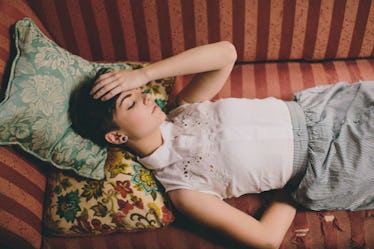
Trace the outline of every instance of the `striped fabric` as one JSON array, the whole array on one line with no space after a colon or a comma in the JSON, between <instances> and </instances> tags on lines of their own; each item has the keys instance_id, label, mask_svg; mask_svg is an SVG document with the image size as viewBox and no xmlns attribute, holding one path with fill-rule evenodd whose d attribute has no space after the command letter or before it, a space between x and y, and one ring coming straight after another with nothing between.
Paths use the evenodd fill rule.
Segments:
<instances>
[{"instance_id":1,"label":"striped fabric","mask_svg":"<svg viewBox=\"0 0 374 249\"><path fill-rule=\"evenodd\" d=\"M0 236L0 248L40 248L41 243L42 225L42 214L46 182L46 178L39 167L21 158L18 153L5 146L1 146L0 149Z\"/></svg>"},{"instance_id":2,"label":"striped fabric","mask_svg":"<svg viewBox=\"0 0 374 249\"><path fill-rule=\"evenodd\" d=\"M358 60L341 60L329 61L321 63L293 62L286 62L278 63L274 62L249 64L245 64L234 67L233 72L222 90L215 98L234 97L263 98L268 96L272 96L286 100L292 99L292 93L315 86L335 83L341 81L352 83L361 80L374 80L374 60L360 59ZM188 84L191 77L179 77L174 88L173 96L182 89L184 85Z\"/></svg>"},{"instance_id":3,"label":"striped fabric","mask_svg":"<svg viewBox=\"0 0 374 249\"><path fill-rule=\"evenodd\" d=\"M374 3L370 0L207 0L102 0L98 1L74 0L34 0L30 2L57 42L70 51L91 60L132 60L155 61L198 45L223 40L232 41L238 49L238 61L252 61L297 59L318 60L329 58L369 57L374 55Z\"/></svg>"},{"instance_id":4,"label":"striped fabric","mask_svg":"<svg viewBox=\"0 0 374 249\"><path fill-rule=\"evenodd\" d=\"M373 212L346 212L340 211L331 213L325 212L316 213L302 212L298 212L292 225L283 243L280 249L290 249L311 248L315 249L336 248L373 248L374 244L372 238L373 230L364 228L369 225L373 226ZM78 248L101 249L137 249L142 248L179 249L185 249L189 248L198 249L216 249L233 248L237 249L244 248L231 241L224 239L220 236L187 221L183 220L186 224L181 221L176 225L165 230L136 234L118 234L102 237L70 239L58 238L48 239L47 249L67 249ZM250 205L252 198L242 201L240 207L245 211L245 205ZM216 243L211 243L212 239Z\"/></svg>"},{"instance_id":5,"label":"striped fabric","mask_svg":"<svg viewBox=\"0 0 374 249\"><path fill-rule=\"evenodd\" d=\"M0 149L0 248L40 248L42 241L42 215L46 178L39 167L38 163L23 159L20 154L7 147L2 146ZM9 72L9 64L7 65L10 56L9 52L10 48L10 44L9 27L14 24L17 20L26 16L31 16L46 33L46 31L36 16L27 4L21 0L0 0L0 80L0 86L2 90Z\"/></svg>"},{"instance_id":6,"label":"striped fabric","mask_svg":"<svg viewBox=\"0 0 374 249\"><path fill-rule=\"evenodd\" d=\"M299 211L296 216L282 244L281 249L290 249L311 248L316 249L337 248L374 248L374 240L372 235L374 231L374 211L347 212L343 211L329 212L311 212ZM143 233L119 234L115 234L107 236L79 238L46 238L45 249L69 249L78 248L101 249L145 249L149 248L172 249L235 249L246 248L209 230L182 217L177 217L177 223L167 229ZM233 205L244 211L252 214L256 212L262 203L257 197L251 195L227 201Z\"/></svg>"},{"instance_id":7,"label":"striped fabric","mask_svg":"<svg viewBox=\"0 0 374 249\"><path fill-rule=\"evenodd\" d=\"M10 68L6 65L10 57L10 41L9 30L11 26L18 20L26 16L33 18L37 24L45 34L49 35L47 31L41 23L38 18L31 9L25 1L21 0L0 0L0 79L4 79L0 81L0 88L5 81L5 78L9 72Z\"/></svg>"}]
</instances>

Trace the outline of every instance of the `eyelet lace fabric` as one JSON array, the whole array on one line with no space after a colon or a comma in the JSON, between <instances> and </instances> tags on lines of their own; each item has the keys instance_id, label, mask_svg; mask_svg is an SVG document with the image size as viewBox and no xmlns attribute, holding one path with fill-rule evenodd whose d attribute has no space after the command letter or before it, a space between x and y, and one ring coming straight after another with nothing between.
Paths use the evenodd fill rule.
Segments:
<instances>
[{"instance_id":1,"label":"eyelet lace fabric","mask_svg":"<svg viewBox=\"0 0 374 249\"><path fill-rule=\"evenodd\" d=\"M216 167L213 162L213 153L205 152L201 152L203 153L197 153L193 155L187 159L182 161L181 163L183 166L183 177L187 179L191 179L194 175L201 174L203 171L205 175L208 176L220 178L221 180L225 180L227 177L226 173L221 169Z\"/></svg>"},{"instance_id":2,"label":"eyelet lace fabric","mask_svg":"<svg viewBox=\"0 0 374 249\"><path fill-rule=\"evenodd\" d=\"M199 113L196 112L196 109L192 109L190 108L186 110L181 109L183 108L179 108L169 116L170 120L175 124L186 129L190 129L203 128L207 127L213 124L217 121L217 119L216 115L208 110L207 110L200 108ZM202 120L201 117L205 117Z\"/></svg>"},{"instance_id":3,"label":"eyelet lace fabric","mask_svg":"<svg viewBox=\"0 0 374 249\"><path fill-rule=\"evenodd\" d=\"M167 121L163 124L162 129L164 144L151 155L141 161L146 167L148 162L156 177L167 191L178 189L191 189L212 194L222 199L249 193L256 193L283 186L289 178L292 172L292 127L288 109L284 102L273 98L265 100L233 99L224 99L214 102L207 102L183 105L170 112Z\"/></svg>"},{"instance_id":4,"label":"eyelet lace fabric","mask_svg":"<svg viewBox=\"0 0 374 249\"><path fill-rule=\"evenodd\" d=\"M179 147L189 147L190 153L185 159L178 163L183 177L185 181L190 181L196 184L203 184L208 182L213 179L221 182L223 185L229 181L228 174L224 168L220 167L216 167L214 161L217 156L217 139L218 141L216 130L211 128L216 124L218 119L217 114L210 109L200 107L198 111L194 108L190 108L178 110L169 117L174 125L183 129L184 130L183 135L180 134L176 139L176 145ZM204 144L200 143L204 140Z\"/></svg>"}]
</instances>

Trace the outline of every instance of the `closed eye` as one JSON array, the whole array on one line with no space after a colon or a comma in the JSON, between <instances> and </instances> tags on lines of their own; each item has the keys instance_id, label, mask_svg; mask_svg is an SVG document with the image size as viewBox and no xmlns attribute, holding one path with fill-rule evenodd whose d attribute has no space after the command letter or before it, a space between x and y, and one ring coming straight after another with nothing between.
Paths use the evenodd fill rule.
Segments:
<instances>
[{"instance_id":1,"label":"closed eye","mask_svg":"<svg viewBox=\"0 0 374 249\"><path fill-rule=\"evenodd\" d=\"M136 104L134 100L133 102L128 108L128 110L132 109L135 105Z\"/></svg>"},{"instance_id":2,"label":"closed eye","mask_svg":"<svg viewBox=\"0 0 374 249\"><path fill-rule=\"evenodd\" d=\"M131 92L130 94L128 94L122 98L120 102L119 107L121 107L122 103L128 98L132 96Z\"/></svg>"}]
</instances>

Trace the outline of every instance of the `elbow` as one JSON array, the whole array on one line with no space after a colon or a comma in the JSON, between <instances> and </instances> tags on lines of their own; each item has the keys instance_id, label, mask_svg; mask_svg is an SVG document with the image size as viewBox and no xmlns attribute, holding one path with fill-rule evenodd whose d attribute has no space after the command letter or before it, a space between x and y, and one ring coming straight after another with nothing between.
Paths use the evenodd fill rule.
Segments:
<instances>
[{"instance_id":1,"label":"elbow","mask_svg":"<svg viewBox=\"0 0 374 249\"><path fill-rule=\"evenodd\" d=\"M283 241L283 237L281 238L277 236L273 236L275 235L270 232L272 231L268 231L268 232L263 233L260 240L259 240L256 248L267 249L279 249L281 246Z\"/></svg>"},{"instance_id":2,"label":"elbow","mask_svg":"<svg viewBox=\"0 0 374 249\"><path fill-rule=\"evenodd\" d=\"M268 243L266 247L268 249L279 249L282 243L283 239L281 240L277 239L273 239L269 241L268 242Z\"/></svg>"},{"instance_id":3,"label":"elbow","mask_svg":"<svg viewBox=\"0 0 374 249\"><path fill-rule=\"evenodd\" d=\"M282 244L271 244L269 248L272 249L279 249L281 245Z\"/></svg>"},{"instance_id":4,"label":"elbow","mask_svg":"<svg viewBox=\"0 0 374 249\"><path fill-rule=\"evenodd\" d=\"M223 41L221 42L220 42L222 47L222 51L224 51L224 57L231 65L231 63L234 64L236 62L237 58L237 52L235 47L231 42L227 41Z\"/></svg>"},{"instance_id":5,"label":"elbow","mask_svg":"<svg viewBox=\"0 0 374 249\"><path fill-rule=\"evenodd\" d=\"M274 244L270 242L267 243L262 245L257 248L266 249L278 249L280 248L280 244L275 244L274 242Z\"/></svg>"}]
</instances>

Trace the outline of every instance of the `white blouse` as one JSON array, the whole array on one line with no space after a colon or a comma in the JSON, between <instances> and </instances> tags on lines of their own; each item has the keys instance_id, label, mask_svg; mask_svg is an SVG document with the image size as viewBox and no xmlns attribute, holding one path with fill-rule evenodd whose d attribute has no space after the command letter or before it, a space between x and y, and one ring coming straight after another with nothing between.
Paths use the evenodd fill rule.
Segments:
<instances>
[{"instance_id":1,"label":"white blouse","mask_svg":"<svg viewBox=\"0 0 374 249\"><path fill-rule=\"evenodd\" d=\"M165 188L166 191L181 189L189 189L212 194L222 199L238 196L249 193L255 193L283 187L291 177L293 165L293 134L290 114L288 108L284 102L275 98L257 99L226 98L213 102L206 102L182 105L171 112L168 116L168 120L162 124L161 129L163 144L149 156L138 159L144 166L152 170L155 176Z\"/></svg>"}]
</instances>

